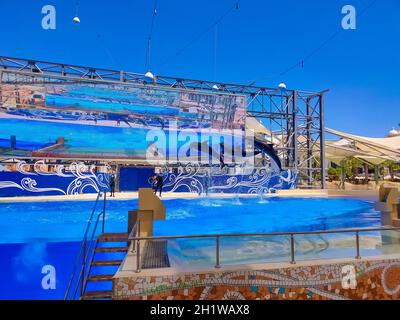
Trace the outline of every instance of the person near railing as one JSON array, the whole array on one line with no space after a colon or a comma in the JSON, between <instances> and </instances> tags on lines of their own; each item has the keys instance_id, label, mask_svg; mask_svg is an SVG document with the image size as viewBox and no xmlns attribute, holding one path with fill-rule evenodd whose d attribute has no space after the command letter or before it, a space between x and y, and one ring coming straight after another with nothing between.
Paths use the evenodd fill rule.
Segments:
<instances>
[{"instance_id":1,"label":"person near railing","mask_svg":"<svg viewBox=\"0 0 400 320\"><path fill-rule=\"evenodd\" d=\"M160 198L162 196L162 192L164 180L161 174L158 174L155 178L155 182L154 193L156 194L158 190Z\"/></svg>"},{"instance_id":2,"label":"person near railing","mask_svg":"<svg viewBox=\"0 0 400 320\"><path fill-rule=\"evenodd\" d=\"M111 174L109 183L110 189L110 197L115 197L115 175L113 174Z\"/></svg>"}]
</instances>

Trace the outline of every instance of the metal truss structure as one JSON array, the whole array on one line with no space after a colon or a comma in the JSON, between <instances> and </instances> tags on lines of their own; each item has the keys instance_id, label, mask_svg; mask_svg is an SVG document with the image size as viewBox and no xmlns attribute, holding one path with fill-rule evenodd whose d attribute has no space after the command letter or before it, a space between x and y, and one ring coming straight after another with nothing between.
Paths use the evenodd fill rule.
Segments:
<instances>
[{"instance_id":1,"label":"metal truss structure","mask_svg":"<svg viewBox=\"0 0 400 320\"><path fill-rule=\"evenodd\" d=\"M78 81L86 80L110 83L119 83L182 89L208 91L214 94L223 93L247 95L247 115L257 118L271 135L267 138L272 143L280 158L284 168L295 170L299 173L300 185L304 187L316 187L325 188L325 148L324 125L324 95L326 91L320 92L310 92L298 90L290 90L249 85L233 84L156 75L152 80L143 74L122 71L49 62L0 56L0 72L6 70L28 74L72 78Z\"/></svg>"}]
</instances>

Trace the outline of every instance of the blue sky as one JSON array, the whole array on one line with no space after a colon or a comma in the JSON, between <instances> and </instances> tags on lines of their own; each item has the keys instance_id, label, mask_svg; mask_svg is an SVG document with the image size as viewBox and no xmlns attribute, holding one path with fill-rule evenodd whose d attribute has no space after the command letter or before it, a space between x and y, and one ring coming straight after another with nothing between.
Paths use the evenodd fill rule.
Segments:
<instances>
[{"instance_id":1,"label":"blue sky","mask_svg":"<svg viewBox=\"0 0 400 320\"><path fill-rule=\"evenodd\" d=\"M399 22L400 4L399 0L379 0L357 20L357 29L343 31L306 62L303 68L297 68L280 77L280 73L300 60L314 50L340 27L342 17L341 8L346 4L353 4L359 12L373 0L322 1L318 0L291 0L281 1L241 0L238 10L234 10L218 24L217 29L213 28L198 39L197 35L201 34L236 2L231 0L204 0L200 1L170 0L158 0L158 12L153 31L151 68L156 74L248 84L256 79L258 85L274 87L283 80L289 88L317 91L331 89L326 98L326 125L335 129L372 136L383 136L394 126L400 124L400 26ZM76 9L76 0L0 0L1 55L120 69L136 72L146 72L146 49L153 8L155 0L119 0L107 1L79 0L80 25L71 23ZM55 5L57 12L57 30L44 30L41 26L41 7L47 4ZM182 47L187 48L176 56Z\"/></svg>"}]
</instances>

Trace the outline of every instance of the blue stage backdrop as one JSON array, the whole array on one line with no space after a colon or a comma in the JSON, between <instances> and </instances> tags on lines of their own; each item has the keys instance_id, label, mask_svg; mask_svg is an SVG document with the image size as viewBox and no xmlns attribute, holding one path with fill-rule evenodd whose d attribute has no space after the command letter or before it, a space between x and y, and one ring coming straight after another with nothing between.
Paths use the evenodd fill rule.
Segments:
<instances>
[{"instance_id":1,"label":"blue stage backdrop","mask_svg":"<svg viewBox=\"0 0 400 320\"><path fill-rule=\"evenodd\" d=\"M231 174L227 173L227 168L212 168L211 172L205 173L199 168L188 166L183 168L179 168L176 172L168 173L164 173L164 191L181 192L195 192L199 194L210 193L225 193L256 194L275 193L276 190L291 189L297 188L298 184L298 174L290 170L285 170L278 172L272 170L260 168L256 168L248 172L241 174Z\"/></svg>"},{"instance_id":2,"label":"blue stage backdrop","mask_svg":"<svg viewBox=\"0 0 400 320\"><path fill-rule=\"evenodd\" d=\"M212 193L231 193L254 194L273 193L277 190L282 189L292 189L297 188L298 182L298 174L290 170L277 172L270 170L259 168L243 174L229 174L227 168L213 168L207 173L202 168L195 166L178 167L171 172L168 170L164 170L163 175L164 181L163 192L194 192L199 194ZM136 191L140 188L147 187L151 187L149 179L154 173L154 169L150 168L121 168L120 175L120 191Z\"/></svg>"},{"instance_id":3,"label":"blue stage backdrop","mask_svg":"<svg viewBox=\"0 0 400 320\"><path fill-rule=\"evenodd\" d=\"M273 193L280 189L293 189L297 187L298 181L298 174L290 170L277 172L270 170L258 168L244 174L229 174L227 168L213 168L208 172L204 172L204 168L193 166L179 167L173 171L163 170L164 182L163 192L194 192L199 194L212 193L230 193L253 194ZM39 161L35 164L33 172L24 170L24 162L19 163L17 167L18 171L0 171L0 197L47 195L69 195L85 193L95 193L104 189L109 190L108 184L109 174L99 173L92 171L86 172L78 168L72 172L65 172L64 166L58 166L55 172L48 172L43 169L44 163ZM119 191L136 191L140 188L152 187L149 180L154 174L154 168L138 168L126 167L120 169Z\"/></svg>"}]
</instances>

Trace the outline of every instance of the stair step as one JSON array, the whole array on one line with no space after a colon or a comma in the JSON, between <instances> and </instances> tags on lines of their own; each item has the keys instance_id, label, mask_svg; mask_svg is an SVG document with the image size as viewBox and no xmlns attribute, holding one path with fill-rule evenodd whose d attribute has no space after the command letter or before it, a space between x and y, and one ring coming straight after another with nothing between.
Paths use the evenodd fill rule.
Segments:
<instances>
[{"instance_id":1,"label":"stair step","mask_svg":"<svg viewBox=\"0 0 400 320\"><path fill-rule=\"evenodd\" d=\"M97 260L92 262L92 266L120 266L123 260Z\"/></svg>"},{"instance_id":2,"label":"stair step","mask_svg":"<svg viewBox=\"0 0 400 320\"><path fill-rule=\"evenodd\" d=\"M125 247L97 247L95 251L98 252L126 252L129 250Z\"/></svg>"},{"instance_id":3,"label":"stair step","mask_svg":"<svg viewBox=\"0 0 400 320\"><path fill-rule=\"evenodd\" d=\"M106 234L102 234L98 237L98 241L101 242L124 242L128 241L128 233L104 233Z\"/></svg>"},{"instance_id":4,"label":"stair step","mask_svg":"<svg viewBox=\"0 0 400 320\"><path fill-rule=\"evenodd\" d=\"M90 299L111 299L112 297L112 291L110 290L104 290L100 291L100 290L98 291L92 291L86 292L84 296L83 295L83 300Z\"/></svg>"},{"instance_id":5,"label":"stair step","mask_svg":"<svg viewBox=\"0 0 400 320\"><path fill-rule=\"evenodd\" d=\"M109 237L105 238L100 238L97 240L101 243L108 242L128 242L128 239L123 237Z\"/></svg>"},{"instance_id":6,"label":"stair step","mask_svg":"<svg viewBox=\"0 0 400 320\"><path fill-rule=\"evenodd\" d=\"M99 281L111 281L113 278L114 274L103 274L101 275L93 275L88 277L88 281L96 282Z\"/></svg>"}]
</instances>

